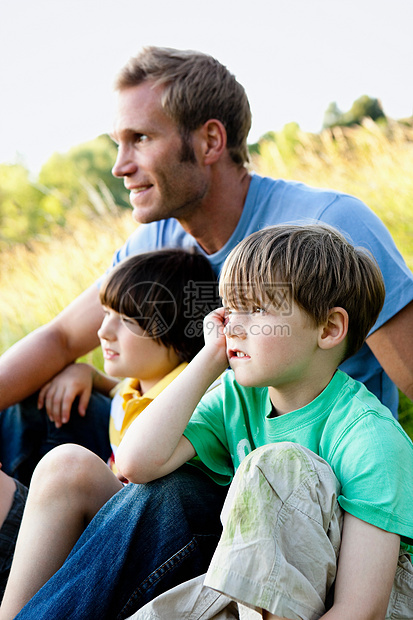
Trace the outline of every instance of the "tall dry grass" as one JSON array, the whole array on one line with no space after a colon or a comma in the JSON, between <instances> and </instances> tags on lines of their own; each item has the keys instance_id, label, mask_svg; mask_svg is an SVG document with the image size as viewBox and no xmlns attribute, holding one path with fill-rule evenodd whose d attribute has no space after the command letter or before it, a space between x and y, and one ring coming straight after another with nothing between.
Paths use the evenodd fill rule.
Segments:
<instances>
[{"instance_id":1,"label":"tall dry grass","mask_svg":"<svg viewBox=\"0 0 413 620\"><path fill-rule=\"evenodd\" d=\"M261 174L277 178L293 179L319 187L329 187L355 195L371 207L379 216L389 229L410 268L413 269L413 128L391 121L384 127L366 118L361 127L347 128L336 128L332 131L326 130L320 134L308 134L297 129L293 132L276 134L276 140L264 140L260 145L260 154L253 156L252 167Z\"/></svg>"},{"instance_id":2,"label":"tall dry grass","mask_svg":"<svg viewBox=\"0 0 413 620\"><path fill-rule=\"evenodd\" d=\"M98 278L109 266L113 252L123 244L126 239L136 227L130 211L108 212L103 215L88 220L80 220L70 232L61 232L47 242L34 241L28 246L16 245L0 254L0 354L29 332L50 320ZM101 360L98 352L96 360ZM91 361L96 359L92 356Z\"/></svg>"}]
</instances>

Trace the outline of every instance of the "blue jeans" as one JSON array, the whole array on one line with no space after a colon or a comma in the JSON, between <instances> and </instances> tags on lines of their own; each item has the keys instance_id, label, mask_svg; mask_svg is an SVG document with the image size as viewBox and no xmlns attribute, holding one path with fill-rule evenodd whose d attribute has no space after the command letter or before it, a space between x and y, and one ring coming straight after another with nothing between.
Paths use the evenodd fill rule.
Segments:
<instances>
[{"instance_id":1,"label":"blue jeans","mask_svg":"<svg viewBox=\"0 0 413 620\"><path fill-rule=\"evenodd\" d=\"M227 489L216 484L201 471L190 465L186 465L174 473L144 485L129 484L113 496L90 523L62 567L29 602L16 617L20 619L65 620L120 620L126 618L156 596L180 583L206 571L221 534L220 513Z\"/></svg>"},{"instance_id":2,"label":"blue jeans","mask_svg":"<svg viewBox=\"0 0 413 620\"><path fill-rule=\"evenodd\" d=\"M105 461L109 458L111 451L108 437L110 405L111 400L99 393L94 392L91 397L85 417L80 417L77 410L78 400L75 401L69 422L58 429L49 420L44 409L38 410L36 393L23 401L0 412L0 460L4 472L28 486L34 469L39 461L49 450L64 443L74 443L82 445L98 455Z\"/></svg>"}]
</instances>

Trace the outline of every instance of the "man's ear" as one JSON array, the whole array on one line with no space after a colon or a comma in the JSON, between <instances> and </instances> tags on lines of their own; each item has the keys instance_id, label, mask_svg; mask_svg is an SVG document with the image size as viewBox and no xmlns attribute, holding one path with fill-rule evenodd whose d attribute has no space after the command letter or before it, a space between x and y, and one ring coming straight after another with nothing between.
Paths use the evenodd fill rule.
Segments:
<instances>
[{"instance_id":1,"label":"man's ear","mask_svg":"<svg viewBox=\"0 0 413 620\"><path fill-rule=\"evenodd\" d=\"M347 337L349 319L347 311L340 307L335 307L330 309L328 315L326 323L321 326L318 342L320 348L325 349L330 349L340 344Z\"/></svg>"},{"instance_id":2,"label":"man's ear","mask_svg":"<svg viewBox=\"0 0 413 620\"><path fill-rule=\"evenodd\" d=\"M226 130L222 122L216 119L209 119L199 130L199 135L201 142L200 146L202 150L201 154L205 165L210 165L215 163L219 160L226 148L227 144L227 135Z\"/></svg>"}]
</instances>

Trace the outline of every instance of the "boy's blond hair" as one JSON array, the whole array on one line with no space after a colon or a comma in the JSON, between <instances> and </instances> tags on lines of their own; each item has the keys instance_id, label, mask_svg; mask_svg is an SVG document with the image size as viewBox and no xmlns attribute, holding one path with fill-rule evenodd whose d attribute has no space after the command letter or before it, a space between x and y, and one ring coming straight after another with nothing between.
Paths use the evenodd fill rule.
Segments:
<instances>
[{"instance_id":1,"label":"boy's blond hair","mask_svg":"<svg viewBox=\"0 0 413 620\"><path fill-rule=\"evenodd\" d=\"M174 49L150 46L145 48L136 56L131 59L120 72L115 82L115 89L119 91L148 81L163 87L162 104L165 111L176 123L182 136L187 160L191 159L190 134L209 120L214 119L221 121L227 131L227 148L233 162L241 166L249 161L247 138L251 125L251 112L247 96L244 89L226 67L210 55L188 50L183 51Z\"/></svg>"},{"instance_id":2,"label":"boy's blond hair","mask_svg":"<svg viewBox=\"0 0 413 620\"><path fill-rule=\"evenodd\" d=\"M336 230L326 225L315 224L311 225L279 225L267 228L252 234L239 243L226 259L220 277L220 294L226 304L240 310L250 310L253 305L288 313L288 294L312 319L317 326L327 321L328 311L334 307L343 307L349 315L349 324L345 357L353 355L361 346L376 321L384 302L385 290L382 274L373 257L363 248L356 248Z\"/></svg>"}]
</instances>

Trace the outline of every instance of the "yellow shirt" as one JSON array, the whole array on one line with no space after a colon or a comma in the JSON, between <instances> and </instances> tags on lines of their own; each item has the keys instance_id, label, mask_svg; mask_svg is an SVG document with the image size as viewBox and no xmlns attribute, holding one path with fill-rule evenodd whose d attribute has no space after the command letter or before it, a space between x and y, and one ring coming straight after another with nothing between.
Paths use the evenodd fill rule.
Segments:
<instances>
[{"instance_id":1,"label":"yellow shirt","mask_svg":"<svg viewBox=\"0 0 413 620\"><path fill-rule=\"evenodd\" d=\"M157 396L178 376L187 365L185 361L179 365L145 393L142 395L140 391L139 379L126 379L119 384L116 388L115 394L112 401L111 408L109 428L109 437L112 450L114 455L126 431L134 420L148 405ZM111 460L111 470L117 472L113 457Z\"/></svg>"}]
</instances>

